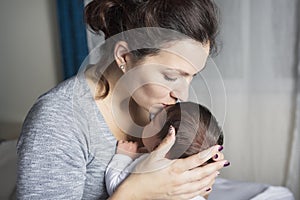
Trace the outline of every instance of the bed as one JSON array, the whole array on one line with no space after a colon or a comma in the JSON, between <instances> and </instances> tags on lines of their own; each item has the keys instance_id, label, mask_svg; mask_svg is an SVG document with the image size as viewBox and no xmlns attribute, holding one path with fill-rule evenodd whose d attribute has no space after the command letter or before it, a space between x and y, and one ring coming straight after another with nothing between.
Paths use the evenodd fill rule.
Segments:
<instances>
[{"instance_id":1,"label":"bed","mask_svg":"<svg viewBox=\"0 0 300 200\"><path fill-rule=\"evenodd\" d=\"M16 172L16 166L17 162L16 147L17 140L10 140L6 141L0 139L0 199L3 200L8 200L15 199L15 192Z\"/></svg>"},{"instance_id":2,"label":"bed","mask_svg":"<svg viewBox=\"0 0 300 200\"><path fill-rule=\"evenodd\" d=\"M279 186L274 186L266 184L250 182L235 181L221 178L217 178L212 191L208 199L211 200L220 200L224 199L233 200L294 200L293 195L288 188Z\"/></svg>"},{"instance_id":3,"label":"bed","mask_svg":"<svg viewBox=\"0 0 300 200\"><path fill-rule=\"evenodd\" d=\"M227 179L218 178L209 197L209 200L274 200L295 200L292 194L286 187L273 186L265 184L246 182L229 180ZM16 166L17 161L16 150L16 146L17 140L0 140L0 200L11 200L15 199Z\"/></svg>"}]
</instances>

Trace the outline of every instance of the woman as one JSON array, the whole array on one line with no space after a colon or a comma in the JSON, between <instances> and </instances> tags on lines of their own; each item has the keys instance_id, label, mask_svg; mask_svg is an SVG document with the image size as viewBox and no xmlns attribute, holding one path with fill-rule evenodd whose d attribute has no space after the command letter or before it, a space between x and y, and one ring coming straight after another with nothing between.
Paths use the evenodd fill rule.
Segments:
<instances>
[{"instance_id":1,"label":"woman","mask_svg":"<svg viewBox=\"0 0 300 200\"><path fill-rule=\"evenodd\" d=\"M142 128L150 122L150 118L164 107L179 100L186 100L188 95L188 86L192 79L204 66L208 55L214 49L217 30L216 8L211 0L154 0L145 1L127 0L94 0L86 6L86 20L91 29L96 32L103 31L107 42L101 47L101 57L98 63L84 69L79 75L64 82L39 98L26 117L18 144L18 168L17 195L19 199L107 199L108 195L105 189L104 178L105 168L114 154L117 140L126 140L130 138L139 142ZM222 146L215 146L198 154L182 159L170 161L164 157L174 142L174 137L170 134L159 147L139 167L148 173L136 173L129 176L109 199L190 199L198 195L205 196L209 193L219 170L228 163L220 152ZM215 162L204 166L200 166L215 155Z\"/></svg>"}]
</instances>

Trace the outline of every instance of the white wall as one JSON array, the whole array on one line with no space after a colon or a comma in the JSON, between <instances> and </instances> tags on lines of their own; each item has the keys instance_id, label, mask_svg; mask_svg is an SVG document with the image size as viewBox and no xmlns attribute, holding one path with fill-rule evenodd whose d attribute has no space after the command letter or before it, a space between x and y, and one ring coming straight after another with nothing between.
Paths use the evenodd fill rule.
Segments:
<instances>
[{"instance_id":1,"label":"white wall","mask_svg":"<svg viewBox=\"0 0 300 200\"><path fill-rule=\"evenodd\" d=\"M59 45L55 0L5 0L1 1L0 12L0 88L1 95L0 102L0 122L8 122L19 123L23 121L28 111L37 97L51 88L56 85L61 78L61 67L59 55Z\"/></svg>"},{"instance_id":2,"label":"white wall","mask_svg":"<svg viewBox=\"0 0 300 200\"><path fill-rule=\"evenodd\" d=\"M260 182L276 185L284 185L286 180L286 173L290 156L290 147L295 119L295 72L296 68L295 61L297 57L295 50L297 42L297 25L298 21L297 10L297 0L226 0L217 0L221 13L221 28L220 39L223 48L215 60L225 83L227 100L225 125L224 123L225 146L224 151L225 157L231 161L231 166L221 171L221 175L231 179ZM295 170L294 175L299 179L299 173Z\"/></svg>"}]
</instances>

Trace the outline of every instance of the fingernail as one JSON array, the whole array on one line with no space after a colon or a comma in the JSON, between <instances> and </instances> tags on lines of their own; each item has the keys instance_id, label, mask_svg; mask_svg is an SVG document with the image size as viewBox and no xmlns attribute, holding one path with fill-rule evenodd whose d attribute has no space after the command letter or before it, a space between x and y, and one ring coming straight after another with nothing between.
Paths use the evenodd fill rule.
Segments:
<instances>
[{"instance_id":1,"label":"fingernail","mask_svg":"<svg viewBox=\"0 0 300 200\"><path fill-rule=\"evenodd\" d=\"M217 154L212 158L217 159L218 158L218 154Z\"/></svg>"},{"instance_id":2,"label":"fingernail","mask_svg":"<svg viewBox=\"0 0 300 200\"><path fill-rule=\"evenodd\" d=\"M171 125L170 124L169 131L169 136L172 136L173 135L175 131L174 132L174 127Z\"/></svg>"},{"instance_id":3,"label":"fingernail","mask_svg":"<svg viewBox=\"0 0 300 200\"><path fill-rule=\"evenodd\" d=\"M230 162L227 161L224 165L224 167L226 167L230 165Z\"/></svg>"},{"instance_id":4,"label":"fingernail","mask_svg":"<svg viewBox=\"0 0 300 200\"><path fill-rule=\"evenodd\" d=\"M220 146L218 149L218 151L222 151L223 150L223 146Z\"/></svg>"},{"instance_id":5,"label":"fingernail","mask_svg":"<svg viewBox=\"0 0 300 200\"><path fill-rule=\"evenodd\" d=\"M209 188L206 190L207 192L211 190L211 188Z\"/></svg>"},{"instance_id":6,"label":"fingernail","mask_svg":"<svg viewBox=\"0 0 300 200\"><path fill-rule=\"evenodd\" d=\"M217 176L221 175L220 174L219 170L218 172L217 170Z\"/></svg>"}]
</instances>

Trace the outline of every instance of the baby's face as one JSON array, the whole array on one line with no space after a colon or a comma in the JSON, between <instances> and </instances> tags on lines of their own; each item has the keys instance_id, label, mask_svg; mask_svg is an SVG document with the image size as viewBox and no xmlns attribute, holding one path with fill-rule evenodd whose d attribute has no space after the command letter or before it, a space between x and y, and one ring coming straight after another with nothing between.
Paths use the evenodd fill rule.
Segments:
<instances>
[{"instance_id":1,"label":"baby's face","mask_svg":"<svg viewBox=\"0 0 300 200\"><path fill-rule=\"evenodd\" d=\"M142 135L142 140L144 145L149 152L151 152L160 144L161 140L159 136L157 134L163 127L166 121L166 117L167 115L165 110L164 109L158 113L152 120L149 124L144 127Z\"/></svg>"}]
</instances>

